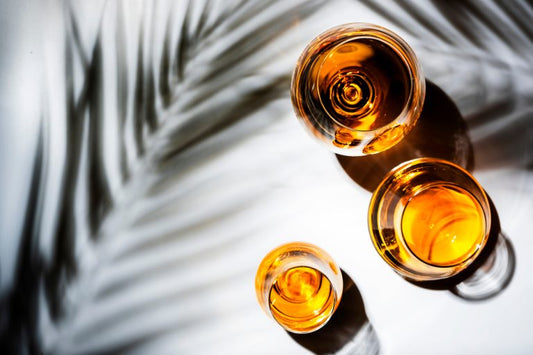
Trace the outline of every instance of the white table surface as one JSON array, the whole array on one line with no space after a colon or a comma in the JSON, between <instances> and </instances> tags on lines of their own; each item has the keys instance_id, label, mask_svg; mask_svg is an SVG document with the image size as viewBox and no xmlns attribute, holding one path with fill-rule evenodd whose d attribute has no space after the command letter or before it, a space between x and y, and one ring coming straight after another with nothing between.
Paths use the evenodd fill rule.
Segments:
<instances>
[{"instance_id":1,"label":"white table surface","mask_svg":"<svg viewBox=\"0 0 533 355\"><path fill-rule=\"evenodd\" d=\"M477 124L469 132L476 162L474 174L491 197L499 215L502 231L515 248L516 266L511 284L498 295L480 302L466 301L445 290L430 290L408 283L393 272L375 251L368 234L366 217L371 193L353 182L344 172L334 155L310 137L296 120L290 102L288 90L267 105L182 153L172 164L182 168L171 170L168 181L155 192L146 193L133 201L124 218L134 219L98 241L77 249L82 277L70 283L68 297L84 300L73 315L52 322L41 309L38 330L45 349L62 353L92 353L118 349L145 354L303 354L308 352L262 313L255 299L254 274L261 259L269 250L284 242L299 240L313 243L327 250L356 284L362 296L366 313L375 331L383 354L525 354L533 352L533 257L533 242L528 224L533 216L533 153L532 148L533 46L527 36L533 32L532 9L520 11L530 24L515 44L486 23L474 9L484 8L502 22L499 30L513 34L515 20L491 2L448 7L458 15L451 20L432 4L412 1L404 3L381 2L380 11L355 1L331 1L309 18L296 19L279 41L290 36L293 45L282 47L275 59L262 67L258 73L289 71L305 44L322 31L337 24L356 21L375 23L391 28L407 40L418 55L427 78L434 82L451 97L469 125ZM26 44L40 45L35 39L44 24L31 22L45 6L61 10L50 1L43 5L10 5L12 18L13 28L0 48L10 48L10 54L1 53L1 140L3 147L0 162L3 196L1 210L2 223L0 285L4 295L14 283L17 237L25 205L21 196L27 195L31 163L37 132L41 96L30 78L34 77L42 84L54 79L54 70L62 65L47 63L44 77L37 76L35 54L48 61L56 55L53 39L46 43L46 52L30 54ZM97 28L92 22L101 8L73 1L75 14L79 14L82 37L90 43ZM144 214L152 202L169 198L159 214L135 223L135 216ZM476 122L496 109L502 100L510 105L481 125ZM471 32L464 32L459 25L463 15L470 19ZM46 236L39 244L45 256L51 258ZM117 194L134 194L134 187L122 190L113 179ZM423 29L432 26L443 29L444 37ZM114 285L120 286L109 294L98 293ZM103 27L112 22L114 17L107 15ZM143 8L142 2L136 1L137 10ZM511 1L517 9L523 2Z\"/></svg>"}]
</instances>

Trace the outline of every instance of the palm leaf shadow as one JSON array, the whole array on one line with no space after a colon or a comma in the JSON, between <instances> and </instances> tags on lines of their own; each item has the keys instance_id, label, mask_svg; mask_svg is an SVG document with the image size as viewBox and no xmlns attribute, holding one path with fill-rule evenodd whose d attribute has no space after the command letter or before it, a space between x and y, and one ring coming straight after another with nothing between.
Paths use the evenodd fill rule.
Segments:
<instances>
[{"instance_id":1,"label":"palm leaf shadow","mask_svg":"<svg viewBox=\"0 0 533 355\"><path fill-rule=\"evenodd\" d=\"M269 68L267 64L293 45L290 29L316 12L325 2L243 1L148 1L136 5L120 0L107 3L93 43L85 43L78 19L82 15L73 3L65 3L64 76L65 117L50 117L44 114L18 262L16 284L10 294L1 299L3 348L31 352L88 353L131 350L177 328L201 322L205 314L189 313L175 323L149 323L146 331L128 331L128 327L146 307L148 313L160 303L171 305L180 294L194 299L194 292L215 279L196 284L185 290L170 288L158 297L152 295L128 300L128 293L140 289L168 268L183 272L183 263L197 253L210 257L245 237L245 230L233 239L210 239L173 256L190 254L177 261L171 256L148 262L158 248L176 250L183 246L175 241L198 233L199 226L230 219L250 201L266 193L257 186L254 193L226 206L214 206L208 211L189 211L180 202L192 199L210 179L209 175L194 174L202 164L210 163L255 132L269 126L286 108L278 99L287 97L291 67ZM429 79L446 89L468 121L478 168L490 169L509 165L530 168L533 164L531 124L533 88L519 83L532 74L532 8L527 2L421 2L403 0L385 3L357 2L411 37ZM64 120L65 159L62 167L51 163L50 137L46 126L58 120ZM50 170L59 170L62 177L59 204L52 206L44 203ZM51 208L55 226L52 238L42 234L43 208ZM51 240L50 254L38 248L41 240ZM55 101L55 93L46 93ZM515 151L526 151L525 157ZM115 337L108 335L118 329Z\"/></svg>"},{"instance_id":2,"label":"palm leaf shadow","mask_svg":"<svg viewBox=\"0 0 533 355\"><path fill-rule=\"evenodd\" d=\"M414 1L402 0L393 5L371 2L365 4L412 37L412 44L421 60L427 78L446 89L447 94L452 98L465 118L470 129L470 137L473 144L477 169L492 169L505 167L524 168L531 166L533 154L533 121L532 108L533 88L523 84L523 78L532 77L533 46L531 42L533 11L527 2L496 2L482 3L474 1L452 2L433 1L427 4Z\"/></svg>"},{"instance_id":3,"label":"palm leaf shadow","mask_svg":"<svg viewBox=\"0 0 533 355\"><path fill-rule=\"evenodd\" d=\"M288 89L290 70L268 71L258 76L254 71L274 58L268 55L246 61L269 43L273 42L292 26L294 21L308 17L321 5L317 1L286 4L275 2L236 1L218 13L210 13L214 1L183 1L180 9L174 2L144 5L153 9L151 18L141 12L136 44L126 27L131 10L123 0L107 6L90 53L84 51L92 45L82 42L75 6L66 2L63 10L65 21L64 59L65 63L65 164L60 167L62 178L59 202L56 207L52 257L44 263L38 246L44 192L48 172L45 166L49 152L47 133L41 130L25 224L16 285L11 293L1 300L2 310L8 309L7 323L12 325L1 338L9 340L4 348L25 349L31 353L45 352L99 352L102 345L86 348L69 343L78 337L62 324L74 322L92 296L77 292L93 282L94 275L107 264L98 255L99 244L108 238L109 230L127 229L130 219L122 220L131 203L165 190L164 185L168 178L192 161L179 154L199 145L245 118L277 101ZM106 107L109 94L109 51L115 57L117 131L111 142L118 145L118 154L110 157L105 153L111 141L106 136L108 113ZM157 6L168 6L163 36L156 36ZM69 334L70 341L61 336L52 341L43 338L43 329L38 328L47 321L60 334ZM98 261L88 266L79 264L80 247L84 253L96 255ZM215 148L207 145L208 155L235 142L232 132ZM108 180L113 171L119 172L122 185L118 191ZM116 14L116 24L108 35L105 21L111 17L110 12ZM157 42L162 42L162 50L157 64L152 53ZM154 215L154 211L163 209L170 202L166 200L162 204L140 214ZM261 120L245 129L250 130L268 124L264 117L257 117ZM152 181L133 194L128 193L138 187L140 181ZM216 44L224 42L224 36L231 39L229 48ZM129 347L128 343L118 343L111 347ZM109 37L114 39L115 47L109 48ZM105 298L106 294L94 289L94 293ZM136 60L134 67L130 65L132 53ZM157 179L147 179L155 171ZM170 38L179 38L173 46ZM165 234L149 239L165 238ZM183 16L173 16L184 10ZM70 300L72 294L81 296ZM202 54L211 51L211 57Z\"/></svg>"}]
</instances>

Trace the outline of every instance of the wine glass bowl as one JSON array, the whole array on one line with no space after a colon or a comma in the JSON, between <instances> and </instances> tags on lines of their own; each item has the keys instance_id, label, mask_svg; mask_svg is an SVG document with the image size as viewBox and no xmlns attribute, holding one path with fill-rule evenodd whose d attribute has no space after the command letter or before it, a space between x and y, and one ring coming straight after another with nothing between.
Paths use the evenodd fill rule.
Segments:
<instances>
[{"instance_id":1,"label":"wine glass bowl","mask_svg":"<svg viewBox=\"0 0 533 355\"><path fill-rule=\"evenodd\" d=\"M293 74L291 88L291 98L296 115L308 130L331 150L338 154L352 156L374 154L385 150L395 145L412 129L420 114L425 95L425 83L420 66L413 51L403 39L388 29L376 25L361 23L352 23L332 28L311 41L300 56Z\"/></svg>"}]
</instances>

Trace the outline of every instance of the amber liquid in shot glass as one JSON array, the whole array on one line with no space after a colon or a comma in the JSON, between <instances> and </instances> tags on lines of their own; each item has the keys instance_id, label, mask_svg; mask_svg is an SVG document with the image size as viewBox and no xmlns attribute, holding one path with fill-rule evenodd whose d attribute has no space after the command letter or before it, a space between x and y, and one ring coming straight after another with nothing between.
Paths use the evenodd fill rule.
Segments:
<instances>
[{"instance_id":1,"label":"amber liquid in shot glass","mask_svg":"<svg viewBox=\"0 0 533 355\"><path fill-rule=\"evenodd\" d=\"M443 279L457 274L473 262L487 242L491 219L489 202L481 186L467 171L452 163L442 160L430 158L423 158L406 162L393 169L384 179L373 194L369 210L369 227L373 243L380 255L397 272L406 278L418 281L425 281Z\"/></svg>"},{"instance_id":2,"label":"amber liquid in shot glass","mask_svg":"<svg viewBox=\"0 0 533 355\"><path fill-rule=\"evenodd\" d=\"M262 261L257 271L255 283L257 297L262 309L288 331L296 333L306 333L314 331L324 326L333 314L341 299L343 284L340 270L331 257L323 250L311 244L298 242L283 245L271 251Z\"/></svg>"},{"instance_id":3,"label":"amber liquid in shot glass","mask_svg":"<svg viewBox=\"0 0 533 355\"><path fill-rule=\"evenodd\" d=\"M338 154L350 156L372 154L388 149L400 141L412 128L419 117L425 95L425 82L418 62L412 50L404 40L394 33L382 27L361 23L352 23L333 28L316 37L305 49L299 59L293 74L291 90L292 101L297 116L314 136L326 144L328 148Z\"/></svg>"}]
</instances>

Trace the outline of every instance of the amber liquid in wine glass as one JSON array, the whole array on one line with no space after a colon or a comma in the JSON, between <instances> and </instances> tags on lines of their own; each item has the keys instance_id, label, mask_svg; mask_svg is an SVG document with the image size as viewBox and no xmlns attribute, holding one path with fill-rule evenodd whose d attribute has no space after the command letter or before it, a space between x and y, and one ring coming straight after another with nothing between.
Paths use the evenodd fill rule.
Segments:
<instances>
[{"instance_id":1,"label":"amber liquid in wine glass","mask_svg":"<svg viewBox=\"0 0 533 355\"><path fill-rule=\"evenodd\" d=\"M259 302L264 311L272 317L286 330L297 333L306 333L314 331L322 327L331 317L339 304L342 293L342 278L340 270L326 252L316 246L306 243L297 242L283 245L270 252L263 260L258 269L256 277L256 291Z\"/></svg>"},{"instance_id":2,"label":"amber liquid in wine glass","mask_svg":"<svg viewBox=\"0 0 533 355\"><path fill-rule=\"evenodd\" d=\"M422 158L406 162L393 169L384 179L373 194L369 209L369 227L373 243L382 258L392 266L394 270L406 278L418 281L425 281L443 279L455 275L472 263L479 254L487 241L490 228L490 207L487 197L479 183L466 171L457 165L443 160L430 158Z\"/></svg>"},{"instance_id":3,"label":"amber liquid in wine glass","mask_svg":"<svg viewBox=\"0 0 533 355\"><path fill-rule=\"evenodd\" d=\"M344 155L361 155L377 153L391 147L400 141L412 128L419 116L425 94L425 85L418 62L412 50L399 36L384 28L369 24L355 23L337 27L325 32L313 40L302 53L295 69L292 80L291 95L296 114L310 131L336 153Z\"/></svg>"}]
</instances>

